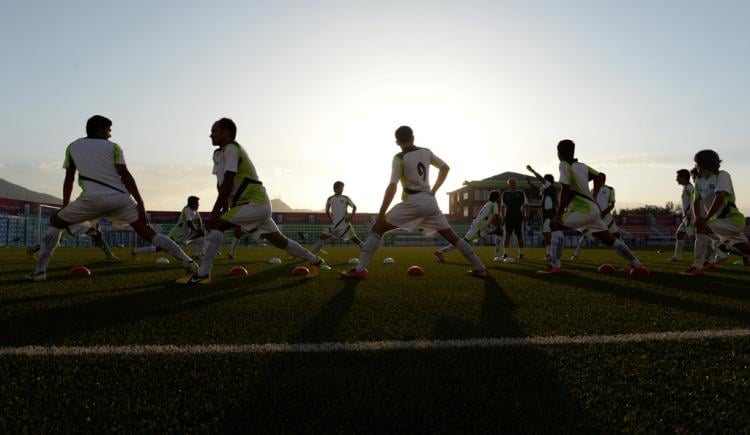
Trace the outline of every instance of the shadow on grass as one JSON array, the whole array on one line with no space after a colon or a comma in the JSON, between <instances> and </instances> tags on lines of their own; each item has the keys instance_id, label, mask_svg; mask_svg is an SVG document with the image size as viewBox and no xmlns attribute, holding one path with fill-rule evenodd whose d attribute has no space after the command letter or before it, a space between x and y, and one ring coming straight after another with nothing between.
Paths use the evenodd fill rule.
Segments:
<instances>
[{"instance_id":1,"label":"shadow on grass","mask_svg":"<svg viewBox=\"0 0 750 435\"><path fill-rule=\"evenodd\" d=\"M342 289L338 292L326 303L323 306L312 320L306 324L303 328L295 337L298 342L314 342L337 341L340 339L340 324L353 305L356 294L356 289L360 282L360 280L343 280L344 285Z\"/></svg>"}]
</instances>

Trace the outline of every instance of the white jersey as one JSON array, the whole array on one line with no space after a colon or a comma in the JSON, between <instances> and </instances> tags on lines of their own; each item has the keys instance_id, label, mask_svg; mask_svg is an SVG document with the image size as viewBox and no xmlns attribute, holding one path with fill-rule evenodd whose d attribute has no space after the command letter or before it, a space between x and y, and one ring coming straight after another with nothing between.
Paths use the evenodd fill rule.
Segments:
<instances>
[{"instance_id":1,"label":"white jersey","mask_svg":"<svg viewBox=\"0 0 750 435\"><path fill-rule=\"evenodd\" d=\"M202 221L201 217L199 213L188 206L183 208L177 224L180 228L186 226L188 222L192 222L194 227L197 229L201 229L202 225Z\"/></svg>"},{"instance_id":2,"label":"white jersey","mask_svg":"<svg viewBox=\"0 0 750 435\"><path fill-rule=\"evenodd\" d=\"M568 207L568 211L574 211L582 213L587 213L591 211L595 205L589 186L589 181L593 179L599 173L582 162L575 161L571 164L565 161L561 161L559 167L560 173L559 182L563 185L569 186L572 197L569 204L560 204L561 207Z\"/></svg>"},{"instance_id":3,"label":"white jersey","mask_svg":"<svg viewBox=\"0 0 750 435\"><path fill-rule=\"evenodd\" d=\"M339 224L343 221L347 214L349 206L356 207L349 197L345 195L333 195L328 198L326 205L326 210L330 208L330 212L332 220L332 224L335 226Z\"/></svg>"},{"instance_id":4,"label":"white jersey","mask_svg":"<svg viewBox=\"0 0 750 435\"><path fill-rule=\"evenodd\" d=\"M106 139L88 138L80 138L72 143L67 147L63 167L68 168L75 166L79 174L78 179L83 195L95 194L129 193L114 165L124 165L125 161L122 150L119 145Z\"/></svg>"},{"instance_id":5,"label":"white jersey","mask_svg":"<svg viewBox=\"0 0 750 435\"><path fill-rule=\"evenodd\" d=\"M701 207L699 210L695 210L696 216L704 216L712 204L715 196L715 190L717 183L717 176L714 174L708 178L700 177L696 180L694 193L696 199L700 199L701 203Z\"/></svg>"},{"instance_id":6,"label":"white jersey","mask_svg":"<svg viewBox=\"0 0 750 435\"><path fill-rule=\"evenodd\" d=\"M483 206L472 223L472 225L476 225L477 227L482 228L487 225L491 223L493 218L494 217L499 215L499 210L498 203L494 201L487 201Z\"/></svg>"},{"instance_id":7,"label":"white jersey","mask_svg":"<svg viewBox=\"0 0 750 435\"><path fill-rule=\"evenodd\" d=\"M597 194L596 200L599 207L601 211L603 211L615 202L615 190L610 186L605 185L601 186Z\"/></svg>"},{"instance_id":8,"label":"white jersey","mask_svg":"<svg viewBox=\"0 0 750 435\"><path fill-rule=\"evenodd\" d=\"M395 155L392 162L392 166L391 183L396 183L400 181L403 191L402 196L402 200L407 200L410 195L423 192L431 192L429 173L429 167L434 166L440 168L446 165L445 162L433 154L429 149L425 148L414 147L405 150Z\"/></svg>"},{"instance_id":9,"label":"white jersey","mask_svg":"<svg viewBox=\"0 0 750 435\"><path fill-rule=\"evenodd\" d=\"M684 185L681 197L682 209L684 216L689 216L692 209L692 204L693 198L694 188L692 184L689 183Z\"/></svg>"},{"instance_id":10,"label":"white jersey","mask_svg":"<svg viewBox=\"0 0 750 435\"><path fill-rule=\"evenodd\" d=\"M232 142L216 149L213 154L213 167L212 172L217 178L217 187L223 183L226 172L231 172L235 173L234 182L228 199L231 208L236 206L250 203L255 204L262 204L269 201L266 191L262 184L258 179L258 174L253 164L250 160L245 150L236 142Z\"/></svg>"}]
</instances>

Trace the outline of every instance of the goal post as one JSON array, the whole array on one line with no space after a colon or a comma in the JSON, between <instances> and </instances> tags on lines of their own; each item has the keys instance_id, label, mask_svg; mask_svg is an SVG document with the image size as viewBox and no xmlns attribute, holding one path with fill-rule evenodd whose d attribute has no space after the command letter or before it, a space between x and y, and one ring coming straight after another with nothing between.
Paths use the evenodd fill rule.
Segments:
<instances>
[{"instance_id":1,"label":"goal post","mask_svg":"<svg viewBox=\"0 0 750 435\"><path fill-rule=\"evenodd\" d=\"M36 223L35 232L36 238L35 243L41 243L43 233L46 229L49 224L49 216L50 216L62 208L58 206L49 205L39 203L37 209Z\"/></svg>"}]
</instances>

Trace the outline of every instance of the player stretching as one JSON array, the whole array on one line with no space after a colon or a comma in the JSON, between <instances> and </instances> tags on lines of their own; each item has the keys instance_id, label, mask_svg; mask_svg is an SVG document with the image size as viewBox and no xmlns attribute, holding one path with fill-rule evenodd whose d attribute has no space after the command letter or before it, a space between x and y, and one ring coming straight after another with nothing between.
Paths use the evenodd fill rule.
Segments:
<instances>
[{"instance_id":1,"label":"player stretching","mask_svg":"<svg viewBox=\"0 0 750 435\"><path fill-rule=\"evenodd\" d=\"M449 169L448 165L436 156L428 149L415 146L412 129L407 126L401 126L395 132L396 142L403 150L393 157L390 183L386 189L378 217L361 251L358 265L349 271L341 273L345 277L361 279L366 278L368 274L366 267L375 252L379 247L383 234L398 228L409 230L424 229L426 234L437 232L458 249L471 263L473 267L468 273L479 276L489 276L489 271L473 251L470 244L457 236L440 210L434 195L446 179ZM386 213L397 191L398 181L403 185L402 201ZM429 178L429 169L431 165L440 169L435 183L430 189Z\"/></svg>"},{"instance_id":2,"label":"player stretching","mask_svg":"<svg viewBox=\"0 0 750 435\"><path fill-rule=\"evenodd\" d=\"M692 204L694 192L694 188L691 182L691 177L690 172L686 169L681 169L677 171L676 181L682 188L681 200L682 214L682 219L676 231L676 239L674 251L674 255L666 260L674 262L682 260L682 255L686 237L694 237L694 228Z\"/></svg>"},{"instance_id":3,"label":"player stretching","mask_svg":"<svg viewBox=\"0 0 750 435\"><path fill-rule=\"evenodd\" d=\"M500 191L494 190L489 193L489 200L483 206L471 224L470 228L465 235L463 239L471 244L474 240L480 239L488 235L497 234L500 228L499 221L499 205ZM440 263L446 261L443 255L456 249L456 247L450 244L433 253L437 258Z\"/></svg>"},{"instance_id":4,"label":"player stretching","mask_svg":"<svg viewBox=\"0 0 750 435\"><path fill-rule=\"evenodd\" d=\"M343 195L344 183L340 181L336 181L333 186L334 194L327 199L325 212L332 224L320 235L319 240L315 243L312 252L317 254L322 248L327 240L335 236L345 240L351 240L361 248L363 244L356 234L351 224L351 220L356 212L357 207L348 196ZM347 213L349 207L353 208L350 214Z\"/></svg>"},{"instance_id":5,"label":"player stretching","mask_svg":"<svg viewBox=\"0 0 750 435\"><path fill-rule=\"evenodd\" d=\"M588 230L598 239L607 245L613 247L617 253L629 262L631 269L630 273L636 275L648 275L648 270L642 266L639 260L622 240L614 238L601 218L601 210L592 197L589 187L589 180L595 180L595 191L601 184L603 179L596 177L598 172L574 158L575 152L575 145L573 141L565 139L559 142L557 146L557 151L560 162L560 172L559 181L562 186L560 205L552 225L551 244L552 259L549 269L536 272L543 274L562 274L561 260L563 248L563 230L567 228L575 229L582 232Z\"/></svg>"},{"instance_id":6,"label":"player stretching","mask_svg":"<svg viewBox=\"0 0 750 435\"><path fill-rule=\"evenodd\" d=\"M682 274L703 276L704 264L711 234L717 235L722 244L734 252L746 257L750 256L750 244L743 232L745 225L744 217L735 204L735 194L730 174L726 171L720 170L721 161L717 153L712 150L701 150L694 157L695 164L704 182L696 183L694 208L697 233L694 250L694 264Z\"/></svg>"},{"instance_id":7,"label":"player stretching","mask_svg":"<svg viewBox=\"0 0 750 435\"><path fill-rule=\"evenodd\" d=\"M129 224L139 235L170 254L180 261L187 272L197 269L197 265L179 247L176 243L167 237L154 231L147 221L144 203L138 191L135 181L127 168L121 147L117 144L110 141L112 121L102 116L96 114L87 121L86 129L87 137L76 140L67 147L63 168L67 169L63 187L63 207L49 219L51 223L43 237L36 267L33 273L28 276L29 280L42 281L46 280L46 269L53 253L58 244L62 230L72 224L106 218L112 222ZM76 171L82 192L78 198L70 202Z\"/></svg>"},{"instance_id":8,"label":"player stretching","mask_svg":"<svg viewBox=\"0 0 750 435\"><path fill-rule=\"evenodd\" d=\"M83 222L83 224L74 224L67 227L61 235L62 238L73 237L84 235L89 236L92 240L93 244L101 250L105 255L107 260L118 261L119 259L111 250L102 233L99 229L99 224L92 226ZM38 251L41 249L41 245L38 244L27 248L27 254L34 257L36 260Z\"/></svg>"},{"instance_id":9,"label":"player stretching","mask_svg":"<svg viewBox=\"0 0 750 435\"><path fill-rule=\"evenodd\" d=\"M606 174L600 173L596 176L600 178L600 186L597 192L596 188L594 194L597 204L601 211L601 218L614 238L620 239L620 234L619 229L615 222L611 212L615 206L615 190L613 187L606 185ZM586 239L593 241L593 236L590 231L583 233L580 237L575 251L570 261L575 261L580 254L580 250L583 242Z\"/></svg>"},{"instance_id":10,"label":"player stretching","mask_svg":"<svg viewBox=\"0 0 750 435\"><path fill-rule=\"evenodd\" d=\"M186 279L180 279L177 283L188 284L211 284L210 275L214 261L224 239L224 232L239 227L246 231L255 239L264 238L276 247L285 250L291 255L310 262L310 277L319 276L319 268L323 261L314 254L304 248L294 241L287 239L279 230L272 218L272 211L270 201L253 165L246 152L236 141L237 126L231 119L221 118L213 124L210 135L213 145L218 147L213 154L213 173L217 176L218 196L206 224L209 229L205 258L198 271Z\"/></svg>"},{"instance_id":11,"label":"player stretching","mask_svg":"<svg viewBox=\"0 0 750 435\"><path fill-rule=\"evenodd\" d=\"M195 196L189 196L187 200L187 204L182 210L177 223L169 233L169 237L178 244L187 245L193 242L196 242L193 258L199 258L203 253L203 249L204 233L201 216L198 212L199 204L199 198ZM154 245L147 246L133 249L131 253L134 256L140 254L157 252L161 249Z\"/></svg>"},{"instance_id":12,"label":"player stretching","mask_svg":"<svg viewBox=\"0 0 750 435\"><path fill-rule=\"evenodd\" d=\"M531 171L542 184L539 188L542 197L542 201L541 205L543 222L542 229L543 236L546 248L546 261L551 258L550 250L551 234L551 224L556 214L559 196L557 190L554 185L554 176L551 174L545 174L543 177L529 165L526 166L527 170ZM531 179L527 176L527 181L532 188L538 187L533 184Z\"/></svg>"}]
</instances>

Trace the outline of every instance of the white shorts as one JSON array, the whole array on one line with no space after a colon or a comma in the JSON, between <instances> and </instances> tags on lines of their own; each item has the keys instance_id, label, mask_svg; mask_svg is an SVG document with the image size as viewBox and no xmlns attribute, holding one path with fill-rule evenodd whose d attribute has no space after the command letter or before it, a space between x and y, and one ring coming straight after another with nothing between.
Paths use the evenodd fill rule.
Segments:
<instances>
[{"instance_id":1,"label":"white shorts","mask_svg":"<svg viewBox=\"0 0 750 435\"><path fill-rule=\"evenodd\" d=\"M342 219L335 227L332 225L325 229L322 234L328 237L338 237L344 240L349 240L357 236L351 224L346 222Z\"/></svg>"},{"instance_id":2,"label":"white shorts","mask_svg":"<svg viewBox=\"0 0 750 435\"><path fill-rule=\"evenodd\" d=\"M184 243L186 244L195 239L201 236L197 232L192 230L188 225L184 225L183 227L179 227L176 225L169 234L169 237L173 239L176 243Z\"/></svg>"},{"instance_id":3,"label":"white shorts","mask_svg":"<svg viewBox=\"0 0 750 435\"><path fill-rule=\"evenodd\" d=\"M400 203L393 207L386 215L385 220L390 224L396 227L412 231L419 229L424 230L425 235L430 235L438 231L451 228L446 218L440 210L435 197L429 193L424 192L408 196L408 200Z\"/></svg>"},{"instance_id":4,"label":"white shorts","mask_svg":"<svg viewBox=\"0 0 750 435\"><path fill-rule=\"evenodd\" d=\"M602 218L602 220L607 227L608 231L612 234L615 234L619 232L619 228L615 222L613 217L609 214Z\"/></svg>"},{"instance_id":5,"label":"white shorts","mask_svg":"<svg viewBox=\"0 0 750 435\"><path fill-rule=\"evenodd\" d=\"M247 204L233 208L221 215L221 219L239 227L245 232L249 234L254 240L258 240L263 234L268 234L280 231L272 218L272 213L271 206L269 202L258 204Z\"/></svg>"},{"instance_id":6,"label":"white shorts","mask_svg":"<svg viewBox=\"0 0 750 435\"><path fill-rule=\"evenodd\" d=\"M138 220L138 211L136 202L129 194L117 193L98 195L83 194L58 212L57 215L60 219L72 224L81 223L87 221L97 221L102 218L105 218L113 223L113 225L120 227L134 222Z\"/></svg>"},{"instance_id":7,"label":"white shorts","mask_svg":"<svg viewBox=\"0 0 750 435\"><path fill-rule=\"evenodd\" d=\"M551 220L550 218L546 218L543 220L542 231L544 233L550 233L551 231Z\"/></svg>"},{"instance_id":8,"label":"white shorts","mask_svg":"<svg viewBox=\"0 0 750 435\"><path fill-rule=\"evenodd\" d=\"M567 211L562 217L562 224L567 227L577 230L583 233L587 230L591 231L592 233L596 233L604 231L608 231L608 227L602 220L598 209L593 209L587 213L583 213L575 211Z\"/></svg>"},{"instance_id":9,"label":"white shorts","mask_svg":"<svg viewBox=\"0 0 750 435\"><path fill-rule=\"evenodd\" d=\"M708 226L713 233L718 237L721 243L728 243L730 247L736 244L749 242L747 238L744 234L744 226L731 221L727 219L718 218L708 223Z\"/></svg>"},{"instance_id":10,"label":"white shorts","mask_svg":"<svg viewBox=\"0 0 750 435\"><path fill-rule=\"evenodd\" d=\"M690 237L694 236L694 224L692 220L686 217L684 218L683 218L678 227L676 231L676 233L685 233Z\"/></svg>"}]
</instances>

